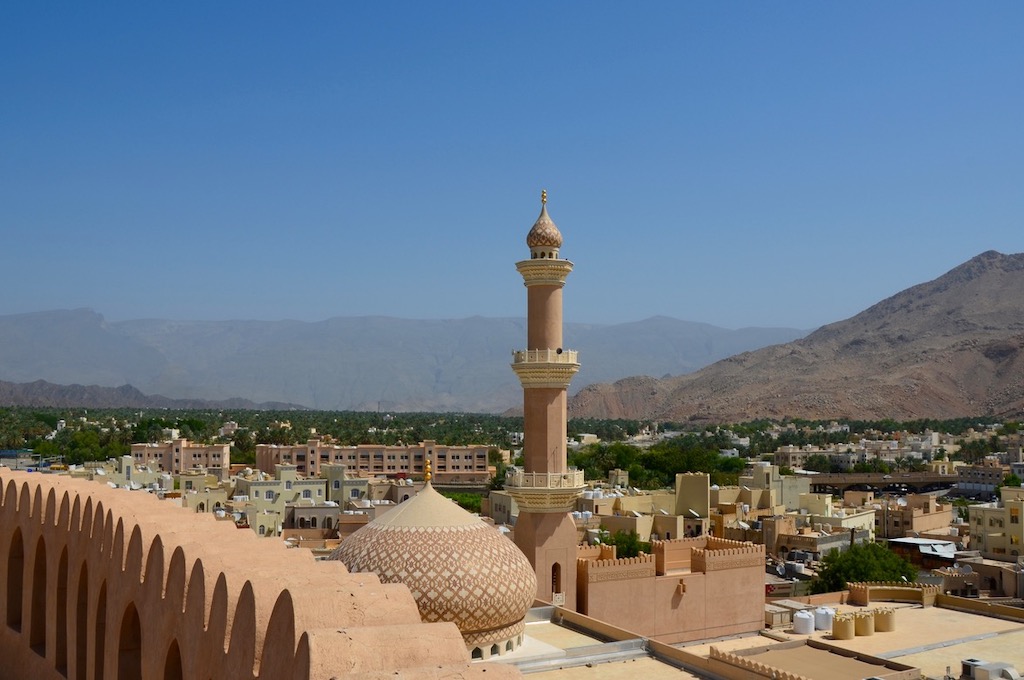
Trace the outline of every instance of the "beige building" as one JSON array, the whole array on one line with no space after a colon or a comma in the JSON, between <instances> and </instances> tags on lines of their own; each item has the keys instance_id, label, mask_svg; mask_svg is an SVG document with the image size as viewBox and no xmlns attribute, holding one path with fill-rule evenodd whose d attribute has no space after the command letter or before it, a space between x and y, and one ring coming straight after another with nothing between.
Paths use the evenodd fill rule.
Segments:
<instances>
[{"instance_id":1,"label":"beige building","mask_svg":"<svg viewBox=\"0 0 1024 680\"><path fill-rule=\"evenodd\" d=\"M223 480L227 479L230 468L230 444L206 445L193 444L186 439L174 439L164 443L137 443L131 445L131 455L137 465L150 467L154 469L175 474L192 469L201 468L208 470Z\"/></svg>"},{"instance_id":2,"label":"beige building","mask_svg":"<svg viewBox=\"0 0 1024 680\"><path fill-rule=\"evenodd\" d=\"M1016 561L1024 549L1024 525L1021 518L1024 513L1024 487L1001 487L1000 492L1001 499L997 502L973 505L968 508L971 539L971 548L979 551L983 557L997 560Z\"/></svg>"},{"instance_id":3,"label":"beige building","mask_svg":"<svg viewBox=\"0 0 1024 680\"><path fill-rule=\"evenodd\" d=\"M295 465L277 465L276 478L257 471L250 475L236 476L232 504L233 510L244 514L249 527L259 536L280 536L285 526L288 504L302 504L309 505L324 504L327 500L327 485L325 479L307 479L299 478Z\"/></svg>"},{"instance_id":4,"label":"beige building","mask_svg":"<svg viewBox=\"0 0 1024 680\"><path fill-rule=\"evenodd\" d=\"M1009 472L1009 468L1003 465L996 456L990 456L977 465L961 465L956 468L957 480L957 490L961 495L970 496L980 496L984 498L995 495L997 487L1002 484L1005 475Z\"/></svg>"},{"instance_id":5,"label":"beige building","mask_svg":"<svg viewBox=\"0 0 1024 680\"><path fill-rule=\"evenodd\" d=\"M779 464L772 465L767 463L750 463L738 480L739 485L752 489L769 489L774 492L774 499L771 505L782 505L788 510L798 510L800 495L810 492L810 479L803 475L781 475Z\"/></svg>"},{"instance_id":6,"label":"beige building","mask_svg":"<svg viewBox=\"0 0 1024 680\"><path fill-rule=\"evenodd\" d=\"M447 446L428 440L410 446L390 446L366 444L355 446L343 446L327 443L318 438L311 438L304 444L289 446L258 444L256 448L256 467L271 475L277 465L294 465L300 475L311 477L321 476L325 465L345 465L351 476L384 476L396 478L407 477L423 478L425 458L431 458L435 484L480 484L488 482L494 474L494 467L489 465L488 454L490 447L484 445L464 446Z\"/></svg>"},{"instance_id":7,"label":"beige building","mask_svg":"<svg viewBox=\"0 0 1024 680\"><path fill-rule=\"evenodd\" d=\"M861 491L846 491L843 495L845 510L873 510L875 517L875 537L888 539L910 537L918 537L924 534L954 536L951 532L951 526L954 520L953 506L949 504L940 504L932 494L909 494L898 498L888 497L877 498L873 492Z\"/></svg>"}]
</instances>

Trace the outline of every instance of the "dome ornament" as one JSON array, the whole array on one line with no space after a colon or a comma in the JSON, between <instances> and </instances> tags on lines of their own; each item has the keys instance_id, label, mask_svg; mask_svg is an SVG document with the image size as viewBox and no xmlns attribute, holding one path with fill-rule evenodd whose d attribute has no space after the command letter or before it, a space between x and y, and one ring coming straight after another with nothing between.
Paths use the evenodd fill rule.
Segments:
<instances>
[{"instance_id":1,"label":"dome ornament","mask_svg":"<svg viewBox=\"0 0 1024 680\"><path fill-rule=\"evenodd\" d=\"M548 214L546 205L548 196L545 188L541 193L542 208L537 220L527 235L527 244L531 251L531 259L558 259L558 250L562 244L562 235Z\"/></svg>"},{"instance_id":2,"label":"dome ornament","mask_svg":"<svg viewBox=\"0 0 1024 680\"><path fill-rule=\"evenodd\" d=\"M427 456L425 460L425 465L424 480L426 484L430 484L432 478L431 459Z\"/></svg>"}]
</instances>

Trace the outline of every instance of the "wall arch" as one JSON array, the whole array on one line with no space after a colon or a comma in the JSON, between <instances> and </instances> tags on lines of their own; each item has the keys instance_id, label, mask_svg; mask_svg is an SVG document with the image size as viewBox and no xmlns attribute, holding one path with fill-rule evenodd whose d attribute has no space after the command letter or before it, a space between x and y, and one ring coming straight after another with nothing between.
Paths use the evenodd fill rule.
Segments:
<instances>
[{"instance_id":1,"label":"wall arch","mask_svg":"<svg viewBox=\"0 0 1024 680\"><path fill-rule=\"evenodd\" d=\"M164 667L163 680L183 680L183 674L181 654L177 639L173 639L169 647L165 660Z\"/></svg>"},{"instance_id":2,"label":"wall arch","mask_svg":"<svg viewBox=\"0 0 1024 680\"><path fill-rule=\"evenodd\" d=\"M29 646L40 656L46 656L46 602L49 585L47 581L46 546L43 538L39 537L37 541L32 570L29 621Z\"/></svg>"},{"instance_id":3,"label":"wall arch","mask_svg":"<svg viewBox=\"0 0 1024 680\"><path fill-rule=\"evenodd\" d=\"M107 605L107 585L104 580L100 588L97 603L94 631L95 638L94 643L94 678L104 678L105 658L106 623Z\"/></svg>"},{"instance_id":4,"label":"wall arch","mask_svg":"<svg viewBox=\"0 0 1024 680\"><path fill-rule=\"evenodd\" d=\"M142 680L142 638L141 623L134 602L130 602L122 615L118 641L118 659L117 680Z\"/></svg>"},{"instance_id":5,"label":"wall arch","mask_svg":"<svg viewBox=\"0 0 1024 680\"><path fill-rule=\"evenodd\" d=\"M22 623L22 607L24 576L24 543L21 528L16 526L13 534L8 552L6 602L6 622L9 627L20 632Z\"/></svg>"},{"instance_id":6,"label":"wall arch","mask_svg":"<svg viewBox=\"0 0 1024 680\"><path fill-rule=\"evenodd\" d=\"M56 604L55 635L55 664L58 671L66 676L68 663L67 658L68 636L68 549L66 545L62 551L59 559L55 595Z\"/></svg>"},{"instance_id":7,"label":"wall arch","mask_svg":"<svg viewBox=\"0 0 1024 680\"><path fill-rule=\"evenodd\" d=\"M87 563L83 561L79 574L76 602L75 627L76 632L75 639L75 678L86 678L87 670L89 620L88 615L89 594L88 590L89 572Z\"/></svg>"}]
</instances>

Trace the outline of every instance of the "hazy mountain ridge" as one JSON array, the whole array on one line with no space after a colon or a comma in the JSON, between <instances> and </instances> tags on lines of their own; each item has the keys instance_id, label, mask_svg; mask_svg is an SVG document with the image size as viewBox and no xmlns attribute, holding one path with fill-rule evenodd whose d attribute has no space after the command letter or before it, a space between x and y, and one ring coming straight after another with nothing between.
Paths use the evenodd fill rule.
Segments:
<instances>
[{"instance_id":1,"label":"hazy mountain ridge","mask_svg":"<svg viewBox=\"0 0 1024 680\"><path fill-rule=\"evenodd\" d=\"M935 279L910 288L880 302L849 319L822 327L803 339L730 357L689 375L664 380L629 378L610 384L588 386L571 400L570 413L581 416L738 421L761 417L850 418L940 418L982 414L1019 415L1024 406L1024 254L1005 255L989 250Z\"/></svg>"},{"instance_id":2,"label":"hazy mountain ridge","mask_svg":"<svg viewBox=\"0 0 1024 680\"><path fill-rule=\"evenodd\" d=\"M323 409L355 409L432 410L502 411L521 403L521 387L509 366L511 350L523 346L526 337L525 320L475 317L455 320L413 320L384 317L338 317L318 322L282 321L176 321L155 319L109 322L91 309L0 316L0 379L22 384L41 380L60 385L133 386L145 394L159 394L166 398L217 401L242 397L253 402L276 402ZM573 384L575 390L589 382L607 381L638 373L673 375L688 372L737 352L800 337L804 331L780 328L727 330L704 324L657 317L644 321L617 325L565 324L566 346L581 351L582 369Z\"/></svg>"},{"instance_id":3,"label":"hazy mountain ridge","mask_svg":"<svg viewBox=\"0 0 1024 680\"><path fill-rule=\"evenodd\" d=\"M29 383L15 383L0 381L0 406L12 405L35 407L137 408L200 409L242 409L291 410L302 407L291 404L268 402L259 404L243 399L233 399L218 401L171 399L157 395L146 395L130 385L111 387L72 385L59 385L40 380Z\"/></svg>"}]
</instances>

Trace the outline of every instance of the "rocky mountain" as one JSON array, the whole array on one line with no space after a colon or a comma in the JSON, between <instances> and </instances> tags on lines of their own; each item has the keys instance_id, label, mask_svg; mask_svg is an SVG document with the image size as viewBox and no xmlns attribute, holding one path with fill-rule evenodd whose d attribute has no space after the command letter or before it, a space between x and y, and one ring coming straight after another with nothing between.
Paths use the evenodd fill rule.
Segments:
<instances>
[{"instance_id":1,"label":"rocky mountain","mask_svg":"<svg viewBox=\"0 0 1024 680\"><path fill-rule=\"evenodd\" d=\"M291 321L194 321L138 320L110 323L95 311L83 309L0 316L0 379L23 384L40 380L62 385L133 386L141 392L176 399L216 401L242 397L253 402L278 402L319 409L398 410L499 412L522 403L519 382L509 367L511 350L526 342L524 319L409 320L384 317L340 317L314 323ZM580 350L583 367L573 384L576 389L588 383L615 380L640 373L659 375L686 373L733 354L800 337L804 331L780 328L727 330L709 325L661 317L639 322L615 325L566 324L566 346Z\"/></svg>"},{"instance_id":2,"label":"rocky mountain","mask_svg":"<svg viewBox=\"0 0 1024 680\"><path fill-rule=\"evenodd\" d=\"M15 383L0 381L0 406L62 407L111 408L223 409L291 410L302 407L291 404L274 402L256 403L243 399L215 401L188 399L171 399L157 395L146 395L129 385L109 387L75 385L59 385L40 380L30 383Z\"/></svg>"},{"instance_id":3,"label":"rocky mountain","mask_svg":"<svg viewBox=\"0 0 1024 680\"><path fill-rule=\"evenodd\" d=\"M1021 416L1024 405L1024 254L1006 255L989 250L932 281L909 288L844 321L828 325L799 340L733 356L688 375L664 379L632 377L610 384L594 384L580 391L570 402L570 415L726 422L779 417L882 419L946 418L975 415Z\"/></svg>"}]
</instances>

